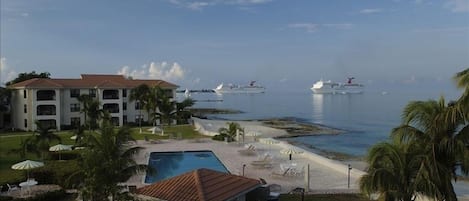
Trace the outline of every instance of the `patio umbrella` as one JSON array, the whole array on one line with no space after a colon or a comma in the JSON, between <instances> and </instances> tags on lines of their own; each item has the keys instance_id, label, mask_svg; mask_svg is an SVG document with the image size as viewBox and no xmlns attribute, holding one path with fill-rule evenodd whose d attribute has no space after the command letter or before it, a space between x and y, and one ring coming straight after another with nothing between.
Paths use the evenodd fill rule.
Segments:
<instances>
[{"instance_id":1,"label":"patio umbrella","mask_svg":"<svg viewBox=\"0 0 469 201\"><path fill-rule=\"evenodd\" d=\"M269 146L269 151L270 149L272 144L277 144L280 142L271 138L262 138L258 140L261 141L259 142L266 144L270 145Z\"/></svg>"},{"instance_id":2,"label":"patio umbrella","mask_svg":"<svg viewBox=\"0 0 469 201\"><path fill-rule=\"evenodd\" d=\"M39 162L30 160L28 160L12 165L11 168L15 170L27 170L27 177L29 181L29 169L37 168L40 167L44 166L44 164L43 162Z\"/></svg>"},{"instance_id":3,"label":"patio umbrella","mask_svg":"<svg viewBox=\"0 0 469 201\"><path fill-rule=\"evenodd\" d=\"M75 136L71 136L70 139L75 140L77 139L77 135L73 135Z\"/></svg>"},{"instance_id":4,"label":"patio umbrella","mask_svg":"<svg viewBox=\"0 0 469 201\"><path fill-rule=\"evenodd\" d=\"M61 156L60 152L66 150L72 150L72 146L70 145L56 144L58 145L53 146L48 149L50 150L48 151L59 152L59 160L61 160Z\"/></svg>"},{"instance_id":5,"label":"patio umbrella","mask_svg":"<svg viewBox=\"0 0 469 201\"><path fill-rule=\"evenodd\" d=\"M289 155L289 159L291 160L292 158L292 154L302 154L303 152L302 150L298 150L293 148L288 148L280 150L280 153L283 154Z\"/></svg>"}]
</instances>

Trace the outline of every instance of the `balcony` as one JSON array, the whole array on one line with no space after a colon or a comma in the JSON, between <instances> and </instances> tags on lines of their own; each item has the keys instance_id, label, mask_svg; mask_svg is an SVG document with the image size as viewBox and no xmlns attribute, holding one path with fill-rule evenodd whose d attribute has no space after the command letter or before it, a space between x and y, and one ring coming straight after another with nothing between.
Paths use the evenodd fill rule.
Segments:
<instances>
[{"instance_id":1,"label":"balcony","mask_svg":"<svg viewBox=\"0 0 469 201\"><path fill-rule=\"evenodd\" d=\"M38 116L49 115L56 115L56 106L54 105L41 105L37 106L37 114Z\"/></svg>"},{"instance_id":2,"label":"balcony","mask_svg":"<svg viewBox=\"0 0 469 201\"><path fill-rule=\"evenodd\" d=\"M103 110L104 110L110 113L119 113L119 104L113 103L111 104L103 104Z\"/></svg>"},{"instance_id":3,"label":"balcony","mask_svg":"<svg viewBox=\"0 0 469 201\"><path fill-rule=\"evenodd\" d=\"M119 91L117 90L103 90L103 99L106 100L119 99Z\"/></svg>"},{"instance_id":4,"label":"balcony","mask_svg":"<svg viewBox=\"0 0 469 201\"><path fill-rule=\"evenodd\" d=\"M37 99L35 100L40 101L52 101L56 99L56 95L55 90L40 90L38 91L37 92Z\"/></svg>"}]
</instances>

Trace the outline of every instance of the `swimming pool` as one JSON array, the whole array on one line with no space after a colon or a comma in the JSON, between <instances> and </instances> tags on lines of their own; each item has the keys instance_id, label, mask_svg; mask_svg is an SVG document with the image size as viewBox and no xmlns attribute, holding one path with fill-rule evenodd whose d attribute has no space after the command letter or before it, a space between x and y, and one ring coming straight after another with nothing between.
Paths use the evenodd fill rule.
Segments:
<instances>
[{"instance_id":1,"label":"swimming pool","mask_svg":"<svg viewBox=\"0 0 469 201\"><path fill-rule=\"evenodd\" d=\"M145 183L152 183L176 176L196 169L202 168L206 168L223 172L230 173L226 168L216 156L212 151L203 150L201 151L195 151L173 152L152 152L150 155L148 165L155 170L156 170L156 174L151 175L147 174L145 178Z\"/></svg>"}]
</instances>

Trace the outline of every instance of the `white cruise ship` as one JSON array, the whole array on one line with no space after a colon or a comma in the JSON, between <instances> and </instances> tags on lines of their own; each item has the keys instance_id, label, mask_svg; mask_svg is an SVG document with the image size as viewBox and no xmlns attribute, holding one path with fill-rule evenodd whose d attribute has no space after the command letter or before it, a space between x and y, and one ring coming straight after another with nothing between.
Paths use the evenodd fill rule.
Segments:
<instances>
[{"instance_id":1,"label":"white cruise ship","mask_svg":"<svg viewBox=\"0 0 469 201\"><path fill-rule=\"evenodd\" d=\"M329 81L325 81L321 80L315 83L311 88L311 89L314 93L323 94L329 94L327 93L336 94L345 94L354 93L352 94L358 93L362 93L363 91L364 85L355 83L352 83L353 77L349 77L347 83L341 83Z\"/></svg>"},{"instance_id":2,"label":"white cruise ship","mask_svg":"<svg viewBox=\"0 0 469 201\"><path fill-rule=\"evenodd\" d=\"M255 82L257 81L251 81L249 85L238 85L230 84L226 85L222 83L222 84L219 85L213 90L217 93L264 93L265 91L265 87L257 85L255 85Z\"/></svg>"}]
</instances>

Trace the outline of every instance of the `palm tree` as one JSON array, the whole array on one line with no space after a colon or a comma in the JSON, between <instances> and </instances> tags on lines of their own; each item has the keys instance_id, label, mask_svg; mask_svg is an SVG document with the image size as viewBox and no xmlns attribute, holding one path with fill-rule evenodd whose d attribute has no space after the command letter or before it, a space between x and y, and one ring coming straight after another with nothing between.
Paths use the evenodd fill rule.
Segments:
<instances>
[{"instance_id":1,"label":"palm tree","mask_svg":"<svg viewBox=\"0 0 469 201\"><path fill-rule=\"evenodd\" d=\"M146 110L149 115L149 121L151 120L153 123L154 126L156 124L158 109L161 102L161 97L165 96L163 91L159 86L155 86L155 87L150 88L147 95L147 101L145 107Z\"/></svg>"},{"instance_id":2,"label":"palm tree","mask_svg":"<svg viewBox=\"0 0 469 201\"><path fill-rule=\"evenodd\" d=\"M238 131L240 136L241 135L242 135L244 139L244 130L238 123L232 122L227 122L228 128L224 128L224 127L219 129L220 136L221 135L227 137L228 137L228 141L233 141L236 137Z\"/></svg>"},{"instance_id":3,"label":"palm tree","mask_svg":"<svg viewBox=\"0 0 469 201\"><path fill-rule=\"evenodd\" d=\"M362 192L368 195L378 193L380 198L387 201L414 201L417 195L431 195L436 194L437 190L431 179L431 175L424 171L426 155L421 152L421 147L417 144L404 144L397 141L393 143L385 142L374 145L369 151L367 158L369 166L366 174L360 179L360 188Z\"/></svg>"},{"instance_id":4,"label":"palm tree","mask_svg":"<svg viewBox=\"0 0 469 201\"><path fill-rule=\"evenodd\" d=\"M469 150L469 134L467 124L459 118L447 118L450 116L456 116L454 111L457 104L447 105L443 97L438 101L433 100L425 101L415 101L411 102L405 107L403 115L403 125L393 129L392 135L404 143L422 144L422 152L427 155L424 168L433 177L429 178L436 184L440 194L435 195L438 200L457 200L451 181L457 179L456 169L460 166L467 174ZM465 125L462 129L459 128Z\"/></svg>"},{"instance_id":5,"label":"palm tree","mask_svg":"<svg viewBox=\"0 0 469 201\"><path fill-rule=\"evenodd\" d=\"M84 94L77 97L77 98L80 103L82 103L83 107L80 112L83 112L85 117L84 118L85 121L88 125L90 130L97 128L97 123L99 119L103 117L104 113L104 110L100 109L100 104L98 100L93 98L89 95L88 94ZM87 122L87 117L89 118Z\"/></svg>"},{"instance_id":6,"label":"palm tree","mask_svg":"<svg viewBox=\"0 0 469 201\"><path fill-rule=\"evenodd\" d=\"M116 133L113 125L108 119L104 119L101 131L102 134L98 136L87 135L86 140L89 148L84 150L81 161L82 171L75 174L69 179L76 178L83 178L81 192L83 197L87 200L106 200L110 195L113 199L118 199L121 194L119 193L120 189L118 183L127 181L133 175L147 169L146 165L137 164L133 158L143 148L139 147L130 147L126 144L131 140L130 131L127 127L122 127Z\"/></svg>"},{"instance_id":7,"label":"palm tree","mask_svg":"<svg viewBox=\"0 0 469 201\"><path fill-rule=\"evenodd\" d=\"M172 101L168 96L163 93L160 93L158 97L158 110L154 115L155 119L159 119L163 125L166 121L166 123L169 127L171 124L173 119L177 119L176 118L175 101Z\"/></svg>"},{"instance_id":8,"label":"palm tree","mask_svg":"<svg viewBox=\"0 0 469 201\"><path fill-rule=\"evenodd\" d=\"M57 135L52 132L49 127L42 124L38 121L35 122L37 128L35 132L32 137L28 141L27 139L30 148L33 147L38 151L41 153L41 158L44 159L45 154L48 153L49 147L50 147L50 143L55 140L59 142L61 142L61 138ZM35 150L31 150L29 151L33 151Z\"/></svg>"},{"instance_id":9,"label":"palm tree","mask_svg":"<svg viewBox=\"0 0 469 201\"><path fill-rule=\"evenodd\" d=\"M142 118L142 108L144 108L146 104L145 100L146 101L147 100L150 89L148 85L144 84L142 84L132 89L130 95L129 100L132 101L139 101L135 103L138 104L139 104L139 128L141 134L142 132L141 124Z\"/></svg>"},{"instance_id":10,"label":"palm tree","mask_svg":"<svg viewBox=\"0 0 469 201\"><path fill-rule=\"evenodd\" d=\"M176 111L177 121L179 124L182 123L187 123L187 118L188 120L191 116L192 115L191 112L186 110L187 106L188 107L194 106L195 102L194 100L190 98L186 98L184 101L177 103L176 104Z\"/></svg>"}]
</instances>

